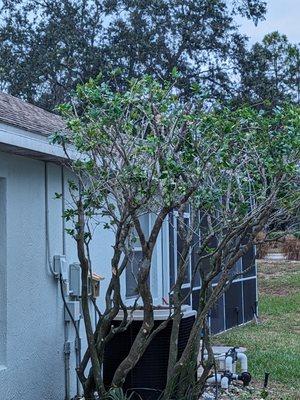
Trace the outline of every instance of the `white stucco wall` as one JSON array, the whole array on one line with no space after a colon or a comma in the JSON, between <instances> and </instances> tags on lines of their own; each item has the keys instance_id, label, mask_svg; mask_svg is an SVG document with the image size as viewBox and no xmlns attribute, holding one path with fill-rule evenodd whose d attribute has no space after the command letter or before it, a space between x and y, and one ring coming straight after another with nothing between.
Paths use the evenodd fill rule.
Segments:
<instances>
[{"instance_id":1,"label":"white stucco wall","mask_svg":"<svg viewBox=\"0 0 300 400\"><path fill-rule=\"evenodd\" d=\"M63 307L58 284L49 271L46 260L45 211L45 162L0 152L0 178L2 193L0 197L0 212L6 219L6 229L0 229L1 239L0 286L1 295L0 338L0 400L64 400L64 394L64 319ZM48 167L50 249L51 255L62 254L63 233L61 216L62 212L61 200L54 200L54 192L61 192L61 167L51 163ZM110 231L102 230L93 246L92 256L94 263L93 270L106 278L102 283L102 295L99 300L100 305L109 278L112 235ZM71 350L71 377L71 396L76 395L74 331L70 326ZM77 261L76 249L73 239L66 235L66 253L68 264Z\"/></svg>"},{"instance_id":2,"label":"white stucco wall","mask_svg":"<svg viewBox=\"0 0 300 400\"><path fill-rule=\"evenodd\" d=\"M62 193L62 166L48 162L46 171L44 161L16 155L0 151L0 400L65 400L64 340L65 335L64 311L58 282L50 272L46 256L45 177L48 181L49 229L49 243L51 259L55 255L63 254L63 236L65 240L65 252L68 264L78 261L75 243L73 239L63 232L62 219L62 199L54 199L55 192ZM169 228L166 220L156 246L150 278L155 304L161 304L163 297L169 294ZM98 307L103 308L105 291L109 282L110 274L110 262L112 254L113 233L99 227L92 242L91 251L93 270L105 278L101 283L100 296L98 300ZM71 363L70 367L71 389L72 398L76 393L75 355L75 329L69 325L69 340L71 344ZM66 199L68 204L68 179L73 177L65 168L64 175ZM125 276L123 276L123 299L125 292ZM81 324L81 337L84 338L83 324ZM0 143L2 138L0 125ZM83 341L83 353L86 346Z\"/></svg>"}]
</instances>

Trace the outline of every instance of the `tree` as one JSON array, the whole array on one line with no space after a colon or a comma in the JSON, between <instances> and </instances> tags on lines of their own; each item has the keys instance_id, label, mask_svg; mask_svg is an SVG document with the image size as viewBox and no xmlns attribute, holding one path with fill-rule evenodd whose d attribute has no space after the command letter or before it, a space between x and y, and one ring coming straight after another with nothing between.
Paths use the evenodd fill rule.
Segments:
<instances>
[{"instance_id":1,"label":"tree","mask_svg":"<svg viewBox=\"0 0 300 400\"><path fill-rule=\"evenodd\" d=\"M264 17L265 9L265 3L261 1L237 1L231 2L200 0L189 2L181 0L164 1L160 0L155 2L123 0L112 3L113 21L108 30L110 45L113 49L111 56L112 64L125 71L125 77L136 77L146 73L159 78L169 79L171 71L175 67L181 72L181 76L177 83L184 93L190 95L190 88L192 83L205 85L210 92L212 98L231 95L232 83L231 75L234 69L233 65L240 46L244 45L245 38L239 35L233 19L233 15L240 14L256 21Z\"/></svg>"},{"instance_id":2,"label":"tree","mask_svg":"<svg viewBox=\"0 0 300 400\"><path fill-rule=\"evenodd\" d=\"M85 1L74 1L70 0L56 1L46 1L27 0L23 1L3 1L0 15L1 21L0 35L1 39L0 50L1 57L0 76L2 88L6 90L13 95L21 97L31 103L36 104L53 112L54 106L63 102L69 92L75 89L77 83L86 80L91 76L97 75L104 65L103 58L103 43L105 33L103 23L103 5L101 0Z\"/></svg>"},{"instance_id":3,"label":"tree","mask_svg":"<svg viewBox=\"0 0 300 400\"><path fill-rule=\"evenodd\" d=\"M213 359L203 362L203 374L193 386L188 378L194 375L199 349L199 340L202 330L206 330L205 320L207 311L216 300L229 286L233 280L247 272L237 271L235 266L238 259L249 251L251 246L261 244L257 235L264 227L268 232L266 241L271 240L273 230L278 230L280 223L292 219L294 211L298 209L299 193L297 186L297 160L299 152L299 137L297 133L298 127L299 110L295 107L288 107L277 112L271 116L248 108L243 108L236 111L222 110L219 120L213 112L209 114L211 132L222 144L220 151L219 168L212 170L216 175L209 175L207 184L196 194L196 202L191 204L200 213L200 240L197 247L197 261L194 266L196 272L198 267L201 277L201 291L196 320L189 337L189 341L182 355L173 368L173 375L167 382L165 398L174 398L174 382L180 382L178 389L181 396L191 393L195 399L203 389L203 385L213 366ZM209 337L204 336L204 345L210 355ZM220 277L217 284L212 290L211 283L216 276Z\"/></svg>"},{"instance_id":4,"label":"tree","mask_svg":"<svg viewBox=\"0 0 300 400\"><path fill-rule=\"evenodd\" d=\"M143 307L144 315L142 325L127 356L119 365L112 380L112 388L121 388L128 373L136 364L155 335L171 321L172 325L168 374L164 396L165 400L189 394L193 398L198 398L210 373L213 362L209 336L205 334L204 343L209 355L208 361L202 360L204 370L200 379L196 380L197 359L202 329L207 333L207 314L218 298L240 272L235 271L235 263L258 241L257 234L264 226L275 225L288 217L298 203L298 190L294 180L298 177L299 143L299 109L293 105L278 110L272 116L249 108L202 111L202 93L195 94L193 102L184 101L169 83L161 84L146 75L142 80L132 80L127 90L122 93L114 90L114 84L93 80L79 87L72 104L64 104L59 108L66 120L68 130L54 134L53 140L62 144L67 156L72 149L70 161L75 177L69 187L75 204L65 212L65 218L73 222L73 228L68 228L68 233L75 238L82 272L82 304L88 347L77 372L84 389L86 398L93 398L95 390L101 396L106 396L106 390L100 373L106 346L113 336L127 329L132 321L132 312L139 305ZM177 211L179 233L183 241L168 319L154 329L153 302L148 276L153 264L152 256L158 236L169 215ZM106 294L106 302L102 311L94 304L100 317L95 331L92 330L87 283L93 262L89 255L89 244L99 217L106 218L103 228L113 230L115 239L111 264L111 277ZM178 329L181 317L181 307L185 300L182 288L190 251L195 255L192 272L192 285L198 273L201 277L201 290L197 313L187 345L182 355L178 359L177 344ZM133 309L125 306L121 292L121 277L134 253L134 244L138 239L143 253L137 275L137 297ZM140 218L149 213L155 217L148 236ZM114 328L113 320L121 309L124 317L120 325ZM191 210L191 220L186 224L183 211L188 206ZM92 368L89 373L84 373L90 359ZM212 280L219 275L218 284L212 288ZM79 106L81 111L79 116L76 110ZM74 147L77 153L74 160Z\"/></svg>"},{"instance_id":5,"label":"tree","mask_svg":"<svg viewBox=\"0 0 300 400\"><path fill-rule=\"evenodd\" d=\"M79 375L87 397L96 389L99 394L103 395L105 390L100 373L106 342L119 331L127 328L130 321L129 312L122 301L120 290L120 278L131 256L134 236L139 240L142 248L142 257L137 278L137 288L144 310L144 320L142 326L129 354L119 367L113 379L113 386L121 386L129 371L135 366L155 332L152 327L154 323L152 294L149 285L148 277L152 262L152 254L163 223L171 210L184 204L199 185L205 169L209 168L208 157L214 147L213 143L196 140L195 129L199 117L190 108L190 104L181 103L171 86L162 87L148 76L140 81L132 81L129 89L123 94L112 90L108 84L103 83L99 86L93 80L78 89L78 97L75 102L83 110L79 118L70 105L64 105L59 108L68 118L69 133L64 136L56 135L56 141L63 141L67 153L67 143L73 144L82 155L87 154L86 162L80 157L72 165L80 183L71 185L75 208L67 210L66 217L73 220L75 228L68 231L77 241L78 255L82 268L82 298L83 312L89 348L83 360ZM90 220L99 213L108 219L104 227L115 230L114 254L111 262L112 274L106 297L105 311L99 314L100 319L96 331L92 333L88 303L87 281L90 265L87 246L91 238ZM148 238L142 228L140 219L144 213L153 213L156 217ZM124 319L119 329L112 329L112 322L121 308L124 313ZM88 360L91 359L93 373L89 380L83 376ZM191 155L198 153L204 156L201 160Z\"/></svg>"},{"instance_id":6,"label":"tree","mask_svg":"<svg viewBox=\"0 0 300 400\"><path fill-rule=\"evenodd\" d=\"M189 2L181 0L156 1L100 0L52 0L20 0L16 1L4 0L0 12L1 23L0 32L0 80L2 88L12 94L52 111L55 105L70 99L70 94L75 88L77 83L82 83L95 76L101 71L107 77L111 70L118 69L122 72L116 78L120 86L127 86L127 79L147 73L159 78L169 78L173 68L177 67L182 74L178 84L185 92L192 93L188 90L193 82L207 85L212 97L228 96L232 88L231 76L240 48L244 46L244 38L240 35L234 22L234 15L239 14L256 22L265 15L265 2L261 0L237 0L230 2L219 0L200 0Z\"/></svg>"},{"instance_id":7,"label":"tree","mask_svg":"<svg viewBox=\"0 0 300 400\"><path fill-rule=\"evenodd\" d=\"M279 34L278 32L274 32L265 36L262 43L255 43L250 50L243 53L240 59L241 88L240 86L241 97L239 100L255 103L261 106L268 103L270 108L281 104L286 101L291 101L299 103L300 95L300 50L299 45L289 43L287 36Z\"/></svg>"}]
</instances>

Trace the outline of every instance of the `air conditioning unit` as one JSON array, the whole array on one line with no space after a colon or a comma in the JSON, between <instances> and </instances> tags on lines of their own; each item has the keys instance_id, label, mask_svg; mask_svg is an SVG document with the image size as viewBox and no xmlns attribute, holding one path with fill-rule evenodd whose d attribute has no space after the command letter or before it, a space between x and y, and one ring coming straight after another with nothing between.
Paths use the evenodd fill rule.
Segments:
<instances>
[{"instance_id":1,"label":"air conditioning unit","mask_svg":"<svg viewBox=\"0 0 300 400\"><path fill-rule=\"evenodd\" d=\"M170 338L172 326L172 321L170 321L167 326L156 335L137 364L128 375L123 387L125 391L133 391L139 395L144 400L154 400L158 399L165 387L167 376L167 372ZM105 385L109 387L113 378L114 373L121 362L128 354L132 344L141 326L143 318L143 310L137 310L133 312L133 320L128 329L124 332L116 334L111 341L107 344L105 353L103 375ZM179 333L178 344L178 356L180 357L187 343L191 329L195 319L196 312L189 306L184 306L182 310L183 312ZM169 309L164 307L154 310L155 323L154 329L158 327L169 315ZM119 324L124 314L120 312L115 321L115 327Z\"/></svg>"}]
</instances>

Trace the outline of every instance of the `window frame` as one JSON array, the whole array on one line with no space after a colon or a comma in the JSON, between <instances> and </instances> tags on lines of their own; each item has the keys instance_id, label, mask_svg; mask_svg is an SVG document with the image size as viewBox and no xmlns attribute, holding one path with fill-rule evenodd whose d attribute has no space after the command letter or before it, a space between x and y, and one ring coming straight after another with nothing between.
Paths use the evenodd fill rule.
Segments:
<instances>
[{"instance_id":1,"label":"window frame","mask_svg":"<svg viewBox=\"0 0 300 400\"><path fill-rule=\"evenodd\" d=\"M163 261L164 253L163 248L164 250L165 224L165 220L164 222L161 231L158 236L156 245L153 251L152 259L152 263L149 276L150 284L150 288L152 293L154 305L161 305L163 301L164 291L164 271L163 267L164 263ZM136 300L137 296L127 296L126 291L127 293L126 271L125 270L124 287L123 293L124 303L127 306L132 306ZM154 222L156 216L152 213L148 213L148 233L148 237ZM133 247L133 251L136 252L143 250L138 240ZM139 299L138 303L142 303L140 299Z\"/></svg>"}]
</instances>

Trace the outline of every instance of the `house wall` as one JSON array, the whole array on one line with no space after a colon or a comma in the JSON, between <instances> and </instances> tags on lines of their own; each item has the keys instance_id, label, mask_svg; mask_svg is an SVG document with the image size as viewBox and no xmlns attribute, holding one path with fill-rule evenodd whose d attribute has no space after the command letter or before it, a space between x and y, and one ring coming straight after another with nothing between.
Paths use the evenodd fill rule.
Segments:
<instances>
[{"instance_id":1,"label":"house wall","mask_svg":"<svg viewBox=\"0 0 300 400\"><path fill-rule=\"evenodd\" d=\"M63 305L58 283L49 270L46 257L45 190L45 162L0 152L0 280L0 330L0 400L64 400L64 344L65 330ZM62 180L61 167L49 163L47 172L48 182L49 224L49 243L51 256L63 253L62 200L54 200L54 193L62 191ZM102 294L98 301L100 305L109 276L112 234L107 230L100 232L91 251L94 262L94 271L107 278L102 283L101 290ZM69 339L71 343L71 397L76 394L74 331L72 326L69 326ZM66 254L68 263L77 262L76 248L73 239L66 234L65 239ZM65 176L66 183L69 176Z\"/></svg>"},{"instance_id":2,"label":"house wall","mask_svg":"<svg viewBox=\"0 0 300 400\"><path fill-rule=\"evenodd\" d=\"M52 275L48 264L46 247L46 197L48 201L49 216L49 246L50 260L55 255L66 254L68 264L78 261L75 243L73 239L64 232L61 215L63 208L62 199L54 199L55 192L61 193L64 179L65 207L69 207L68 179L72 179L71 173L56 164L6 153L0 151L0 400L63 400L65 396L64 340L67 334L70 342L71 352L70 368L71 390L71 399L76 393L75 354L75 338L74 329L70 323L67 329L64 320L64 311L58 281ZM168 221L166 220L156 246L150 280L154 295L154 304L161 304L163 297L167 297L172 285L172 271L168 270L172 255L168 245L172 239ZM93 270L105 278L101 283L100 297L98 299L98 307L103 308L104 296L110 277L110 262L112 253L113 233L99 228L95 235L91 245L91 251ZM253 317L253 304L256 298L256 272L254 268L246 274L247 281L243 282L243 299L252 297L247 307L241 306L245 322ZM225 299L223 304L218 305L220 313L216 312L216 316L212 315L212 331L216 332L230 327L227 320L230 312L234 313L237 305L233 304L227 313ZM244 271L252 258L243 260L242 267ZM198 293L195 292L190 300L196 302ZM123 297L125 294L125 274L122 287ZM81 335L84 339L83 323L81 324ZM150 216L150 227L154 219ZM128 299L129 303L135 300Z\"/></svg>"}]
</instances>

